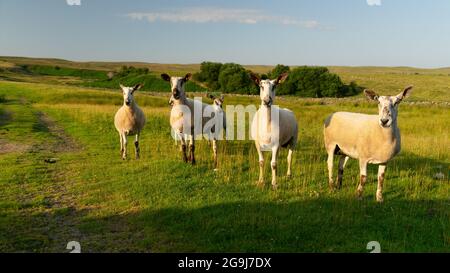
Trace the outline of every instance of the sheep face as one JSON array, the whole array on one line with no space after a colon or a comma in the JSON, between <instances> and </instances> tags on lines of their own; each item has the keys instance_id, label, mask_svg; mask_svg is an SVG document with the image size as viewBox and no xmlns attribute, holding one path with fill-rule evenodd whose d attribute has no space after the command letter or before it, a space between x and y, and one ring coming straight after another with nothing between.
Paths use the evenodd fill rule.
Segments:
<instances>
[{"instance_id":1,"label":"sheep face","mask_svg":"<svg viewBox=\"0 0 450 273\"><path fill-rule=\"evenodd\" d=\"M224 96L222 95L219 97L217 97L213 95L209 94L208 97L213 100L213 105L217 106L215 107L223 108Z\"/></svg>"},{"instance_id":2,"label":"sheep face","mask_svg":"<svg viewBox=\"0 0 450 273\"><path fill-rule=\"evenodd\" d=\"M132 87L127 87L120 84L121 90L122 88L124 104L128 106L129 106L134 102L134 98L133 95L135 91L140 89L142 86L142 84L138 84Z\"/></svg>"},{"instance_id":3,"label":"sheep face","mask_svg":"<svg viewBox=\"0 0 450 273\"><path fill-rule=\"evenodd\" d=\"M270 106L273 104L275 96L275 81L273 80L261 80L259 85L260 89L260 98L263 105L271 107Z\"/></svg>"},{"instance_id":4,"label":"sheep face","mask_svg":"<svg viewBox=\"0 0 450 273\"><path fill-rule=\"evenodd\" d=\"M286 79L288 75L287 73L282 73L277 79L271 80L265 79L267 80L261 80L258 75L252 74L251 73L251 77L255 83L260 89L260 97L262 104L268 107L269 107L273 104L275 96L275 89L277 85L281 83Z\"/></svg>"},{"instance_id":5,"label":"sheep face","mask_svg":"<svg viewBox=\"0 0 450 273\"><path fill-rule=\"evenodd\" d=\"M172 96L173 100L178 100L185 97L185 90L184 88L187 81L191 79L192 75L190 72L183 77L172 77L167 74L161 74L161 78L166 81L170 83L171 87Z\"/></svg>"},{"instance_id":6,"label":"sheep face","mask_svg":"<svg viewBox=\"0 0 450 273\"><path fill-rule=\"evenodd\" d=\"M399 94L395 96L380 96L372 90L364 90L365 95L370 99L378 102L379 116L379 125L384 128L388 128L392 126L397 120L398 110L398 106L403 99L411 92L413 86L409 86L403 91Z\"/></svg>"}]
</instances>

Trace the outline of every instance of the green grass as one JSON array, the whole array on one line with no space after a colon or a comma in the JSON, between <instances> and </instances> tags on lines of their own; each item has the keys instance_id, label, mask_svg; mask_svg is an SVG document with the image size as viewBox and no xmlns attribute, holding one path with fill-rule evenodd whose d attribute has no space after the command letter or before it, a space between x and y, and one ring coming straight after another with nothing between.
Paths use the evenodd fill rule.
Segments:
<instances>
[{"instance_id":1,"label":"green grass","mask_svg":"<svg viewBox=\"0 0 450 273\"><path fill-rule=\"evenodd\" d=\"M375 203L376 166L371 166L363 201L356 200L355 192L358 181L357 161L350 161L344 175L343 190L332 193L328 191L324 148L322 140L322 122L328 114L340 110L376 113L376 105L357 99L308 99L278 98L278 103L293 110L299 121L299 144L294 156L292 180L281 175L286 171L286 150L280 154L279 191L273 192L268 185L263 189L255 187L258 173L257 153L251 141L231 141L219 144L219 172L213 172L211 150L206 141L199 141L196 149L198 164L193 167L184 163L170 136L168 95L137 93L136 100L144 109L148 122L141 138L141 160L120 160L118 137L113 124L113 117L122 99L120 92L58 85L0 82L0 95L5 99L0 105L0 144L15 148L0 155L0 252L64 252L68 241L80 241L83 252L110 252L127 251L150 252L219 252L366 252L367 241L379 240L383 252L448 252L450 244L449 146L450 110L447 106L404 104L400 106L399 123L402 133L402 151L388 166L385 188L385 204ZM258 102L258 97L226 96L225 103L245 105ZM445 173L443 181L432 178L438 172ZM56 158L56 164L46 163L48 158ZM267 181L270 176L270 165L266 164ZM131 156L134 151L130 141L129 147Z\"/></svg>"},{"instance_id":2,"label":"green grass","mask_svg":"<svg viewBox=\"0 0 450 273\"><path fill-rule=\"evenodd\" d=\"M140 91L145 91L170 92L170 85L160 78L160 74L154 72L145 74L136 72L123 75L117 74L118 69L113 69L109 71L117 73L111 79L107 77L108 72L98 67L94 69L77 68L65 63L66 66L50 65L34 64L30 64L19 62L16 64L9 62L0 59L0 78L11 81L32 82L37 83L42 82L58 84L66 84L84 87L89 87L107 89L120 89L119 85L132 86L139 83L144 84ZM207 90L193 81L189 81L184 88L188 92L203 92ZM174 73L177 75L180 73Z\"/></svg>"},{"instance_id":3,"label":"green grass","mask_svg":"<svg viewBox=\"0 0 450 273\"><path fill-rule=\"evenodd\" d=\"M66 67L54 66L32 65L22 65L23 69L28 72L40 75L56 76L67 77L77 77L87 79L106 80L107 76L105 71L95 70L82 69L78 69Z\"/></svg>"}]
</instances>

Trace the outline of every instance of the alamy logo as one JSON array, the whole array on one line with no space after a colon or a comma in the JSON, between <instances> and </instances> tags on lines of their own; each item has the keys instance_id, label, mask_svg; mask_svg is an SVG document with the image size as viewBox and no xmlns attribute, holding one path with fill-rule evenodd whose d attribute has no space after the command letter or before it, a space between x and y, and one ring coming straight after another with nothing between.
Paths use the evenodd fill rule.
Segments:
<instances>
[{"instance_id":1,"label":"alamy logo","mask_svg":"<svg viewBox=\"0 0 450 273\"><path fill-rule=\"evenodd\" d=\"M370 250L370 253L381 253L381 246L379 242L377 241L370 241L367 245L367 250Z\"/></svg>"},{"instance_id":2,"label":"alamy logo","mask_svg":"<svg viewBox=\"0 0 450 273\"><path fill-rule=\"evenodd\" d=\"M261 139L266 146L271 147L279 142L279 108L275 105L268 107L261 106L259 110L256 105L227 105L225 111L215 108L211 105L204 106L201 97L195 97L191 107L183 104L173 105L171 112L171 122L172 130L171 135L176 140L182 139L184 135L191 135L197 140L203 139L228 140L248 140Z\"/></svg>"},{"instance_id":3,"label":"alamy logo","mask_svg":"<svg viewBox=\"0 0 450 273\"><path fill-rule=\"evenodd\" d=\"M70 253L81 253L81 244L79 242L75 241L71 241L67 243L66 249L71 250Z\"/></svg>"},{"instance_id":4,"label":"alamy logo","mask_svg":"<svg viewBox=\"0 0 450 273\"><path fill-rule=\"evenodd\" d=\"M81 0L66 0L67 5L74 6L80 6L81 4Z\"/></svg>"},{"instance_id":5,"label":"alamy logo","mask_svg":"<svg viewBox=\"0 0 450 273\"><path fill-rule=\"evenodd\" d=\"M381 0L366 0L368 5L371 6L381 6L382 2L381 4Z\"/></svg>"}]
</instances>

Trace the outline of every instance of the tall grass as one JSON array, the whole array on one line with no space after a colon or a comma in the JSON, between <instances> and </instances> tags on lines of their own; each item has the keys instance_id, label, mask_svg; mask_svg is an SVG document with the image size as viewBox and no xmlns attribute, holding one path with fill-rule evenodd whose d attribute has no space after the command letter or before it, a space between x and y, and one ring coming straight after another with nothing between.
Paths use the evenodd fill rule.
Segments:
<instances>
[{"instance_id":1,"label":"tall grass","mask_svg":"<svg viewBox=\"0 0 450 273\"><path fill-rule=\"evenodd\" d=\"M450 158L449 147L450 109L446 107L427 107L407 104L400 106L399 123L402 134L402 151L388 166L385 188L385 204L375 203L376 167L370 166L364 201L357 201L354 194L358 180L358 169L356 161L350 161L344 175L343 190L332 193L327 189L326 158L322 137L322 122L327 115L337 110L376 113L376 105L361 102L357 104L345 101L323 104L313 100L293 100L280 98L277 102L293 110L299 121L299 144L294 156L292 180L283 176L286 170L286 150L279 155L279 191L272 191L268 185L262 190L255 186L258 174L257 154L252 141L223 141L219 143L219 172L213 172L212 152L207 141L198 141L196 150L197 166L191 166L182 162L180 153L170 136L167 96L139 94L135 97L149 119L141 138L141 160L120 160L118 137L112 121L122 97L113 92L79 88L11 83L0 83L0 94L5 94L10 103L1 107L14 114L14 119L0 128L0 137L12 142L26 140L29 145L42 148L23 153L0 154L0 163L6 168L0 175L2 215L0 229L0 249L4 251L62 251L69 240L80 239L84 251L147 251L154 252L197 251L354 252L364 252L368 241L379 240L383 252L447 252L450 244L449 185L448 175ZM43 112L59 124L83 149L61 153L50 153L42 143L59 140L51 132L37 130L35 112ZM227 96L224 100L230 104L258 103L257 97ZM44 164L43 158L58 157L57 164ZM270 181L270 165L266 164L266 180ZM444 172L444 179L434 179L437 172Z\"/></svg>"}]
</instances>

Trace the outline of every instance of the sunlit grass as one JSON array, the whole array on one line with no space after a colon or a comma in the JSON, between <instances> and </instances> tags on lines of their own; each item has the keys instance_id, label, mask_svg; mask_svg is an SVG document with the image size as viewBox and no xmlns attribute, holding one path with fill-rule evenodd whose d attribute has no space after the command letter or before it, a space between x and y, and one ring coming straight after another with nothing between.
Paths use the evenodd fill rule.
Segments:
<instances>
[{"instance_id":1,"label":"sunlit grass","mask_svg":"<svg viewBox=\"0 0 450 273\"><path fill-rule=\"evenodd\" d=\"M385 204L375 203L376 167L371 165L364 200L356 201L355 193L359 172L356 161L350 161L345 173L343 190L332 193L328 190L322 127L325 117L335 111L353 111L376 114L376 105L363 101L339 100L277 99L278 104L294 111L299 122L299 144L294 156L292 179L285 179L287 152L282 150L279 159L279 191L272 191L268 185L263 190L255 186L258 174L257 154L252 141L222 141L219 145L219 172L213 172L212 152L207 141L197 141L197 166L182 163L180 151L170 136L168 95L138 93L135 98L146 114L148 122L141 137L141 160L134 160L134 146L129 142L129 159L122 161L119 154L119 140L112 121L122 99L119 91L113 91L21 83L0 83L0 95L4 93L7 101L0 109L12 113L12 119L0 125L0 139L33 147L24 152L0 154L1 171L0 176L0 251L64 252L67 241L76 240L81 242L83 251L140 251L159 252L192 251L364 252L368 241L378 240L385 252L447 252L449 247L449 148L450 108L441 106L421 106L406 104L400 106L399 123L402 134L402 151L388 166L385 188ZM51 152L55 145L65 145L53 133L40 126L36 115L40 111L57 123L81 147L67 152ZM258 102L257 97L227 96L226 103L245 105ZM266 180L270 182L270 166L266 163ZM45 163L47 158L58 158L55 164ZM444 173L444 179L435 179L435 174Z\"/></svg>"}]
</instances>

